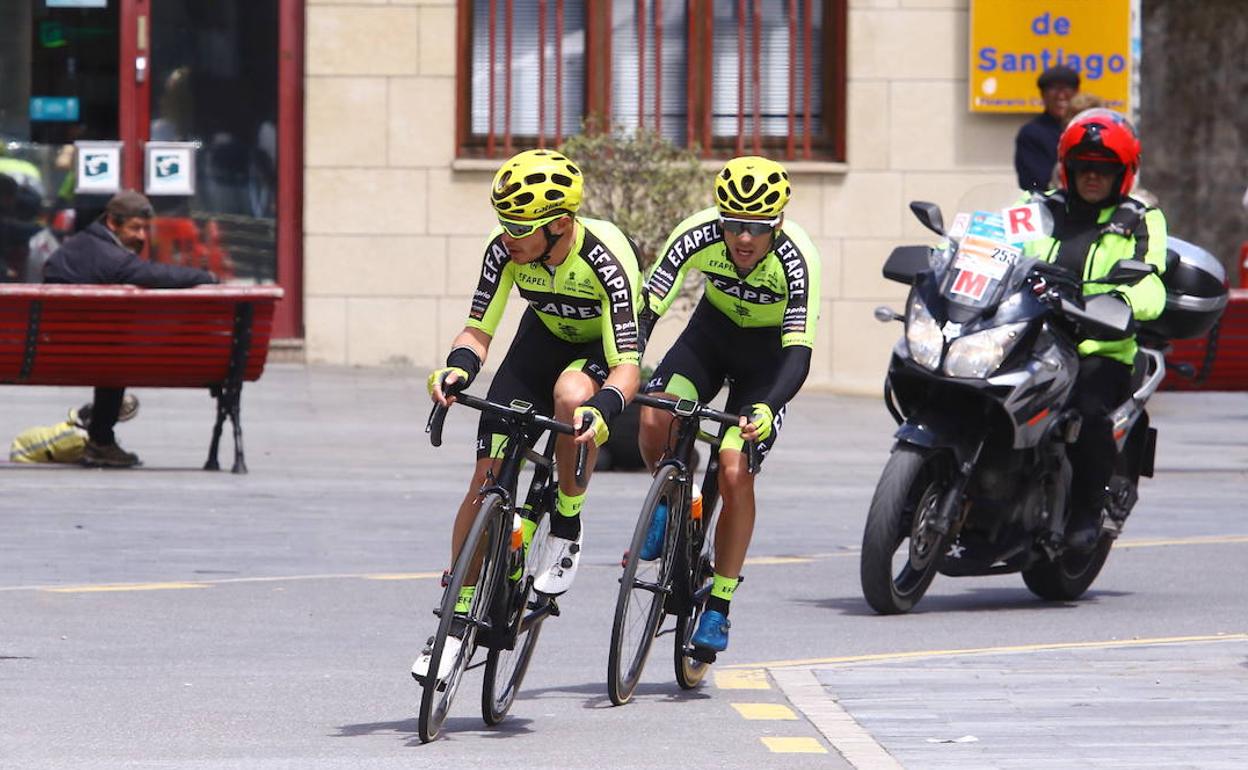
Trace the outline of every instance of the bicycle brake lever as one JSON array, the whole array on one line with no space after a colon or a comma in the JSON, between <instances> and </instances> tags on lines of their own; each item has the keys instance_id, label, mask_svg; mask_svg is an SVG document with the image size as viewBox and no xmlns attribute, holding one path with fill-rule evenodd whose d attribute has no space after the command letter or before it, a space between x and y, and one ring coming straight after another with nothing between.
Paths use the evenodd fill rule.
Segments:
<instances>
[{"instance_id":1,"label":"bicycle brake lever","mask_svg":"<svg viewBox=\"0 0 1248 770\"><path fill-rule=\"evenodd\" d=\"M583 444L578 446L576 461L575 478L575 482L578 487L583 489L587 486L586 470L588 451L588 447Z\"/></svg>"},{"instance_id":2,"label":"bicycle brake lever","mask_svg":"<svg viewBox=\"0 0 1248 770\"><path fill-rule=\"evenodd\" d=\"M440 447L442 443L442 431L447 412L447 408L435 403L428 419L426 427L426 432L430 437L430 441L433 447Z\"/></svg>"}]
</instances>

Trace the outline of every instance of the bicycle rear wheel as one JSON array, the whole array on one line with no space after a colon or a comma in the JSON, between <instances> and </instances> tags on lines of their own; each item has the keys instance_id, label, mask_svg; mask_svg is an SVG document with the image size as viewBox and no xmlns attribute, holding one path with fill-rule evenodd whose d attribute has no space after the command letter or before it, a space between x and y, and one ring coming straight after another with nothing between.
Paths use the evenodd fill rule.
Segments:
<instances>
[{"instance_id":1,"label":"bicycle rear wheel","mask_svg":"<svg viewBox=\"0 0 1248 770\"><path fill-rule=\"evenodd\" d=\"M519 690L537 642L545 618L544 614L527 625L522 625L512 649L490 649L487 659L482 692L482 716L488 725L496 725L505 718ZM534 595L532 589L533 573L538 560L534 549L541 548L549 531L549 516L543 516L530 542L530 555L526 555L524 572L510 594L511 604L508 608L508 629L514 624L522 624L524 617L537 607L530 607L529 597Z\"/></svg>"},{"instance_id":2,"label":"bicycle rear wheel","mask_svg":"<svg viewBox=\"0 0 1248 770\"><path fill-rule=\"evenodd\" d=\"M693 527L690 535L686 540L686 547L691 553L686 564L691 563L696 566L684 573L689 583L688 589L690 598L687 611L682 612L677 616L674 645L674 668L677 682L682 689L693 689L699 685L710 667L709 663L692 657L688 654L691 640L705 607L713 575L715 525L718 519L718 510L710 516L708 525L705 511L703 520ZM676 573L678 581L682 572L679 568Z\"/></svg>"},{"instance_id":3,"label":"bicycle rear wheel","mask_svg":"<svg viewBox=\"0 0 1248 770\"><path fill-rule=\"evenodd\" d=\"M421 743L432 741L438 736L474 651L478 629L488 621L495 586L503 575L497 573L507 565L502 552L510 535L510 521L504 516L505 504L497 494L487 494L455 561L440 609L440 621L433 641L429 672L422 684L422 697L419 711L418 730ZM454 610L461 589L465 584L478 551L483 553L472 604L466 616L456 616ZM446 677L440 680L435 676L441 665L447 638L454 631L462 634L461 643Z\"/></svg>"},{"instance_id":4,"label":"bicycle rear wheel","mask_svg":"<svg viewBox=\"0 0 1248 770\"><path fill-rule=\"evenodd\" d=\"M664 617L666 600L672 588L672 568L676 555L676 544L679 528L686 518L685 485L679 480L677 467L665 464L658 471L643 505L625 561L618 594L609 655L608 692L613 705L622 705L631 699L642 672L652 644ZM661 554L653 561L641 561L640 556L655 510L662 503L666 503L668 512L665 539Z\"/></svg>"}]
</instances>

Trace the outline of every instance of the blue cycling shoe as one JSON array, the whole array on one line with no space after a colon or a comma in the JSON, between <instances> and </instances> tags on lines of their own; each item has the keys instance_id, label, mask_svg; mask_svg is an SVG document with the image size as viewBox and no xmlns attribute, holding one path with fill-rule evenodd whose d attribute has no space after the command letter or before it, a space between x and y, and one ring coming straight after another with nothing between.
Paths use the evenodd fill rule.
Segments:
<instances>
[{"instance_id":1,"label":"blue cycling shoe","mask_svg":"<svg viewBox=\"0 0 1248 770\"><path fill-rule=\"evenodd\" d=\"M728 636L731 623L725 615L715 610L707 610L701 617L698 627L691 640L693 646L705 648L718 652L724 651L728 645Z\"/></svg>"},{"instance_id":2,"label":"blue cycling shoe","mask_svg":"<svg viewBox=\"0 0 1248 770\"><path fill-rule=\"evenodd\" d=\"M648 529L645 541L639 555L640 560L651 561L661 555L665 537L668 508L666 502L660 502L656 508Z\"/></svg>"}]
</instances>

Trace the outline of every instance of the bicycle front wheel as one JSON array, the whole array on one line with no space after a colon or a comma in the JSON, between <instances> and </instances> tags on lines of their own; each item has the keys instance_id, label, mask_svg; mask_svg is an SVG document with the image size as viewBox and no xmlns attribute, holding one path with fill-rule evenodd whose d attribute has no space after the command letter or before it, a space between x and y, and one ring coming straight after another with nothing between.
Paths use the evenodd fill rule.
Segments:
<instances>
[{"instance_id":1,"label":"bicycle front wheel","mask_svg":"<svg viewBox=\"0 0 1248 770\"><path fill-rule=\"evenodd\" d=\"M609 654L608 691L613 704L622 705L631 699L640 678L653 641L664 618L666 600L672 589L672 566L676 556L676 544L679 528L686 519L684 485L675 466L665 465L660 468L642 507L625 561L617 601ZM640 555L656 510L661 505L666 505L668 513L664 544L658 557L649 561L640 560Z\"/></svg>"},{"instance_id":2,"label":"bicycle front wheel","mask_svg":"<svg viewBox=\"0 0 1248 770\"><path fill-rule=\"evenodd\" d=\"M497 573L506 567L506 560L502 558L502 549L507 547L510 534L510 520L506 516L505 502L496 493L485 496L481 508L455 560L440 608L440 621L433 641L429 672L423 681L418 726L420 740L425 744L438 736L474 651L478 629L488 622L495 586L503 575ZM476 582L477 588L467 614L456 615L455 608L460 591L468 581L478 556L481 560ZM442 662L448 636L458 635L461 641L445 677L439 679L435 673L447 666Z\"/></svg>"},{"instance_id":3,"label":"bicycle front wheel","mask_svg":"<svg viewBox=\"0 0 1248 770\"><path fill-rule=\"evenodd\" d=\"M525 616L538 607L530 607L529 597L534 595L531 587L535 566L538 562L536 549L543 545L549 530L549 516L543 516L531 540L530 553L526 558L524 571L510 592L507 619L511 628L514 623L520 626L514 645L511 649L490 649L487 659L482 694L482 715L488 725L496 725L504 719L516 697L526 672L538 639L545 616L539 616L526 624Z\"/></svg>"}]
</instances>

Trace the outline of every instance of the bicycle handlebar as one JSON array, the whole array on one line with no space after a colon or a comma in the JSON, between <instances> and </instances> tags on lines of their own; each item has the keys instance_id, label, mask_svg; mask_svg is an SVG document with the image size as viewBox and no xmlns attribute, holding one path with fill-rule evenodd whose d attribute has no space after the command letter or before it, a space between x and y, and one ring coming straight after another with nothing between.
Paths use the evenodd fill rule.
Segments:
<instances>
[{"instance_id":1,"label":"bicycle handlebar","mask_svg":"<svg viewBox=\"0 0 1248 770\"><path fill-rule=\"evenodd\" d=\"M501 404L477 397L464 392L454 394L455 402L480 411L506 415L521 422L537 426L544 430L567 435L577 436L577 430L572 426L537 413L530 404L527 409ZM431 411L426 427L432 446L440 448L442 441L442 428L449 408L435 402ZM588 445L578 444L575 465L575 475L577 486L584 488L586 480L585 476L588 452Z\"/></svg>"},{"instance_id":2,"label":"bicycle handlebar","mask_svg":"<svg viewBox=\"0 0 1248 770\"><path fill-rule=\"evenodd\" d=\"M639 394L632 399L638 403L671 412L681 417L710 419L729 427L738 427L741 416L745 416L749 420L749 415L735 415L717 410L701 403L684 399L676 400ZM760 454L756 441L751 441L746 443L747 467L750 474L757 474L760 462Z\"/></svg>"}]
</instances>

